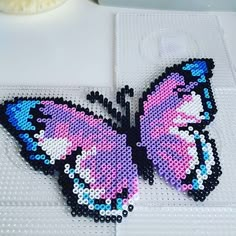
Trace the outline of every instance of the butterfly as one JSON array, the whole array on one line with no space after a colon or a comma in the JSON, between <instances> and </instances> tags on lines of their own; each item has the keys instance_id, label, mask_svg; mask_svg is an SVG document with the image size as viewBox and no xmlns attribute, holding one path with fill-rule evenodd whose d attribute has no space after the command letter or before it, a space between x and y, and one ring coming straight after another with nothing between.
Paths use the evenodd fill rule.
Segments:
<instances>
[{"instance_id":1,"label":"butterfly","mask_svg":"<svg viewBox=\"0 0 236 236\"><path fill-rule=\"evenodd\" d=\"M117 92L116 101L120 106L119 111L113 103L97 91L92 91L86 98L92 103L99 102L112 118L106 119L101 116L95 115L88 109L72 103L61 98L32 98L16 97L12 100L5 101L0 106L0 122L21 145L21 154L34 169L42 171L46 174L57 175L59 183L69 205L73 216L88 216L93 218L95 222L121 222L133 209L134 202L138 197L138 177L142 176L152 186L155 172L173 187L180 191L185 192L196 201L203 201L219 183L218 179L222 172L215 142L205 129L213 120L217 111L210 82L214 63L212 59L190 59L185 62L166 69L164 73L153 81L139 100L139 108L135 115L135 124L131 125L131 105L126 96L134 97L134 90L127 85Z\"/></svg>"}]
</instances>

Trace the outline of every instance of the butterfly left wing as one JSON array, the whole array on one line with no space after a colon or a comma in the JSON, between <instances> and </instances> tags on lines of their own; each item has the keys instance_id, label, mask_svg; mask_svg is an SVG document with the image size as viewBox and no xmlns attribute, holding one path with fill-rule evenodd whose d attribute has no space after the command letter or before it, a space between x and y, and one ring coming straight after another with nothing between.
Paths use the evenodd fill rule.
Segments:
<instances>
[{"instance_id":1,"label":"butterfly left wing","mask_svg":"<svg viewBox=\"0 0 236 236\"><path fill-rule=\"evenodd\" d=\"M59 182L62 187L63 194L67 197L67 203L71 206L73 215L85 216L89 216L93 217L95 221L109 221L120 222L123 216L127 216L128 210L132 212L133 206L133 202L137 195L138 191L138 182L137 169L132 160L132 150L127 144L127 139L125 134L119 134L101 119L96 118L86 110L62 99L22 98L15 98L14 101L7 101L0 107L0 123L21 143L21 155L37 170L42 170L45 174L59 172Z\"/></svg>"},{"instance_id":2,"label":"butterfly left wing","mask_svg":"<svg viewBox=\"0 0 236 236\"><path fill-rule=\"evenodd\" d=\"M204 201L205 199L218 183L218 178L221 174L221 168L214 139L209 138L208 132L203 129L212 121L217 111L209 79L212 77L212 70L214 66L213 60L209 59L195 59L167 69L165 74L160 77L152 87L146 97L144 97L142 112L140 114L140 123L141 145L147 149L147 156L152 162L159 175L180 191L187 191L189 195L193 196L194 200L199 200Z\"/></svg>"}]
</instances>

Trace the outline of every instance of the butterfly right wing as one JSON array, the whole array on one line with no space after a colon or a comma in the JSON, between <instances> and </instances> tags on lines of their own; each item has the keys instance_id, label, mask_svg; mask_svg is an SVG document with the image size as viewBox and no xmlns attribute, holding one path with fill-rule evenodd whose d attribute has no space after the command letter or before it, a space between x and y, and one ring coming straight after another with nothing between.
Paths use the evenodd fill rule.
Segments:
<instances>
[{"instance_id":1,"label":"butterfly right wing","mask_svg":"<svg viewBox=\"0 0 236 236\"><path fill-rule=\"evenodd\" d=\"M216 112L216 108L213 95L211 88L209 79L212 75L211 71L214 67L213 61L209 59L195 59L167 69L165 74L160 78L147 96L143 103L143 112L140 116L141 145L147 149L147 156L152 162L159 175L176 188L181 191L188 192L194 199L203 201L215 187L219 183L218 178L221 174L221 169L215 142L204 129L214 118Z\"/></svg>"}]
</instances>

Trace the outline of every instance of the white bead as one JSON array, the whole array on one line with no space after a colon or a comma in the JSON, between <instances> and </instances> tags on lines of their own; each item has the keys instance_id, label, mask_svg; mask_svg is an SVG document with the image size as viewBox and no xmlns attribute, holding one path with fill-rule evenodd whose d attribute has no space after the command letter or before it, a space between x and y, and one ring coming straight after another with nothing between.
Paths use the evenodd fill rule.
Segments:
<instances>
[{"instance_id":1,"label":"white bead","mask_svg":"<svg viewBox=\"0 0 236 236\"><path fill-rule=\"evenodd\" d=\"M201 178L201 174L197 174L197 179L200 179Z\"/></svg>"},{"instance_id":2,"label":"white bead","mask_svg":"<svg viewBox=\"0 0 236 236\"><path fill-rule=\"evenodd\" d=\"M117 215L117 211L116 210L112 210L111 213L112 215L116 216Z\"/></svg>"},{"instance_id":3,"label":"white bead","mask_svg":"<svg viewBox=\"0 0 236 236\"><path fill-rule=\"evenodd\" d=\"M83 202L83 204L88 205L88 199L84 199Z\"/></svg>"},{"instance_id":4,"label":"white bead","mask_svg":"<svg viewBox=\"0 0 236 236\"><path fill-rule=\"evenodd\" d=\"M191 126L189 126L188 129L189 131L193 131L193 127Z\"/></svg>"},{"instance_id":5,"label":"white bead","mask_svg":"<svg viewBox=\"0 0 236 236\"><path fill-rule=\"evenodd\" d=\"M74 179L74 174L70 173L69 176L69 178Z\"/></svg>"},{"instance_id":6,"label":"white bead","mask_svg":"<svg viewBox=\"0 0 236 236\"><path fill-rule=\"evenodd\" d=\"M104 216L105 214L105 210L100 210L100 215Z\"/></svg>"},{"instance_id":7,"label":"white bead","mask_svg":"<svg viewBox=\"0 0 236 236\"><path fill-rule=\"evenodd\" d=\"M202 178L198 180L198 182L201 186L203 183L203 182Z\"/></svg>"},{"instance_id":8,"label":"white bead","mask_svg":"<svg viewBox=\"0 0 236 236\"><path fill-rule=\"evenodd\" d=\"M201 174L201 170L199 169L197 169L196 172L197 174Z\"/></svg>"},{"instance_id":9,"label":"white bead","mask_svg":"<svg viewBox=\"0 0 236 236\"><path fill-rule=\"evenodd\" d=\"M69 169L70 168L70 164L65 164L65 166L64 167Z\"/></svg>"},{"instance_id":10,"label":"white bead","mask_svg":"<svg viewBox=\"0 0 236 236\"><path fill-rule=\"evenodd\" d=\"M83 200L79 199L78 198L77 203L81 205L82 203L83 205Z\"/></svg>"},{"instance_id":11,"label":"white bead","mask_svg":"<svg viewBox=\"0 0 236 236\"><path fill-rule=\"evenodd\" d=\"M78 192L78 189L74 188L73 191L74 194L78 194L79 190Z\"/></svg>"},{"instance_id":12,"label":"white bead","mask_svg":"<svg viewBox=\"0 0 236 236\"><path fill-rule=\"evenodd\" d=\"M111 211L110 210L106 210L105 214L108 216L112 215L111 214Z\"/></svg>"},{"instance_id":13,"label":"white bead","mask_svg":"<svg viewBox=\"0 0 236 236\"><path fill-rule=\"evenodd\" d=\"M188 174L192 173L191 172L188 168L185 173Z\"/></svg>"},{"instance_id":14,"label":"white bead","mask_svg":"<svg viewBox=\"0 0 236 236\"><path fill-rule=\"evenodd\" d=\"M107 205L110 205L111 204L111 200L110 199L106 199L105 201Z\"/></svg>"},{"instance_id":15,"label":"white bead","mask_svg":"<svg viewBox=\"0 0 236 236\"><path fill-rule=\"evenodd\" d=\"M208 176L207 175L203 175L203 179L206 180L208 179Z\"/></svg>"},{"instance_id":16,"label":"white bead","mask_svg":"<svg viewBox=\"0 0 236 236\"><path fill-rule=\"evenodd\" d=\"M87 188L85 188L83 192L86 194L90 193L89 192L89 189Z\"/></svg>"},{"instance_id":17,"label":"white bead","mask_svg":"<svg viewBox=\"0 0 236 236\"><path fill-rule=\"evenodd\" d=\"M91 151L87 151L87 156L91 156Z\"/></svg>"},{"instance_id":18,"label":"white bead","mask_svg":"<svg viewBox=\"0 0 236 236\"><path fill-rule=\"evenodd\" d=\"M204 190L204 186L202 185L200 185L199 188L200 190Z\"/></svg>"}]
</instances>

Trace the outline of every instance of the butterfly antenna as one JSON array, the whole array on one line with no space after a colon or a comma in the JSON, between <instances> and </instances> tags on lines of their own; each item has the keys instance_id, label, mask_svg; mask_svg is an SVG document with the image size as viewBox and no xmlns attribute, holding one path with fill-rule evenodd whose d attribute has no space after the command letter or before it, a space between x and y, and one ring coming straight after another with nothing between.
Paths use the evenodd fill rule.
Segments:
<instances>
[{"instance_id":1,"label":"butterfly antenna","mask_svg":"<svg viewBox=\"0 0 236 236\"><path fill-rule=\"evenodd\" d=\"M130 102L126 101L126 96L129 95L131 97L135 96L134 95L134 88L129 88L128 84L127 86L126 84L124 88L121 88L121 90L117 92L116 99L117 104L120 104L121 108L124 108L126 114L122 115L122 121L121 126L123 130L123 132L130 129Z\"/></svg>"},{"instance_id":2,"label":"butterfly antenna","mask_svg":"<svg viewBox=\"0 0 236 236\"><path fill-rule=\"evenodd\" d=\"M116 100L117 104L119 104L124 111L125 113L123 114L115 108L114 107L112 102L107 98L103 95L97 91L96 92L92 91L87 96L87 101L88 99L91 103L95 103L97 101L106 109L109 115L110 115L119 122L121 123L122 132L130 128L130 102L126 101L126 96L128 95L131 97L135 96L134 95L134 89L128 87L130 86L127 85L119 91L117 92L116 96ZM114 126L118 125L115 123L113 123ZM108 123L111 123L111 119L110 122Z\"/></svg>"},{"instance_id":3,"label":"butterfly antenna","mask_svg":"<svg viewBox=\"0 0 236 236\"><path fill-rule=\"evenodd\" d=\"M114 108L112 103L109 99L105 97L97 91L96 92L92 91L87 96L87 101L88 99L91 103L95 103L97 101L105 108L109 115L110 115L117 120L117 122L121 122L122 118L121 112ZM115 127L113 128L117 128L117 124L115 122L113 123L112 124L112 119L105 119L103 120L109 124L109 125Z\"/></svg>"}]
</instances>

